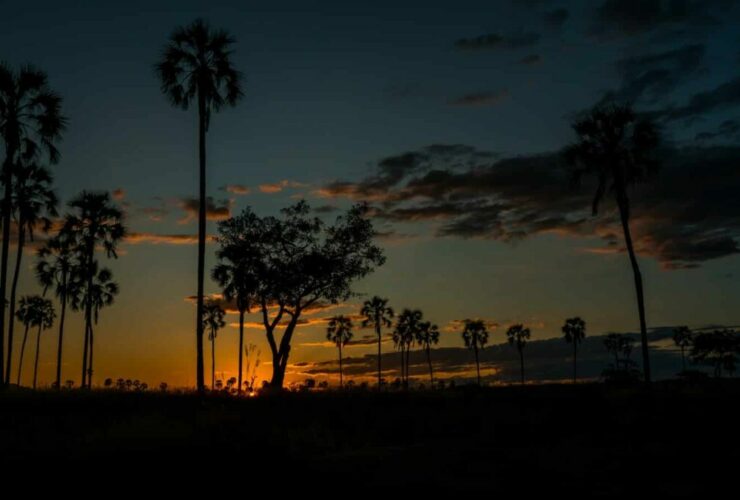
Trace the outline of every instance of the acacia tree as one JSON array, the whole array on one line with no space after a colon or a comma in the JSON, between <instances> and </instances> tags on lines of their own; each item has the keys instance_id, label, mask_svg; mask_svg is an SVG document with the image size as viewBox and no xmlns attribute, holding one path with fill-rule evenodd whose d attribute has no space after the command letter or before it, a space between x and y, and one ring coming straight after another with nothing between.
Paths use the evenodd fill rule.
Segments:
<instances>
[{"instance_id":1,"label":"acacia tree","mask_svg":"<svg viewBox=\"0 0 740 500\"><path fill-rule=\"evenodd\" d=\"M352 329L353 325L351 319L343 315L340 315L330 318L327 328L327 340L331 341L337 346L339 355L339 364L340 388L343 388L343 381L342 348L344 346L352 339L353 335Z\"/></svg>"},{"instance_id":2,"label":"acacia tree","mask_svg":"<svg viewBox=\"0 0 740 500\"><path fill-rule=\"evenodd\" d=\"M597 178L597 186L591 207L594 216L608 191L612 193L616 201L628 254L633 271L640 326L644 377L648 384L651 380L647 326L644 302L643 282L630 231L630 202L628 189L643 180L649 175L657 171L659 164L654 155L660 141L656 126L650 121L639 117L630 106L608 104L594 107L586 116L575 121L572 126L577 136L577 141L566 149L565 158L574 168L574 177L577 183L583 176L592 175Z\"/></svg>"},{"instance_id":3,"label":"acacia tree","mask_svg":"<svg viewBox=\"0 0 740 500\"><path fill-rule=\"evenodd\" d=\"M686 326L680 326L675 328L673 332L673 340L675 345L680 348L682 360L682 369L685 373L686 367L685 350L690 347L691 347L693 339L693 335L690 329Z\"/></svg>"},{"instance_id":4,"label":"acacia tree","mask_svg":"<svg viewBox=\"0 0 740 500\"><path fill-rule=\"evenodd\" d=\"M372 299L365 301L361 310L361 315L363 316L362 325L363 328L374 327L378 341L377 368L378 390L380 391L382 387L382 378L381 359L382 355L381 348L383 327L388 328L392 325L392 321L394 316L394 311L388 304L388 300L375 295Z\"/></svg>"},{"instance_id":5,"label":"acacia tree","mask_svg":"<svg viewBox=\"0 0 740 500\"><path fill-rule=\"evenodd\" d=\"M0 173L0 179L4 191L0 213L2 217L2 246L0 256L0 302L4 303L6 295L7 271L10 238L11 218L14 211L12 194L13 178L21 161L28 162L44 156L53 164L58 162L60 156L55 144L60 140L65 126L65 119L61 113L62 98L49 88L47 74L29 65L21 67L17 72L5 63L0 63L0 136L5 154ZM5 339L6 309L0 306L0 383L4 382Z\"/></svg>"},{"instance_id":6,"label":"acacia tree","mask_svg":"<svg viewBox=\"0 0 740 500\"><path fill-rule=\"evenodd\" d=\"M225 106L234 106L243 95L241 88L242 75L234 67L231 60L233 53L232 47L235 41L226 31L213 29L201 18L186 26L177 28L171 35L159 62L155 68L161 83L161 90L169 99L173 106L186 110L197 101L198 122L199 162L198 260L196 330L197 366L197 388L202 393L205 387L204 376L203 348L204 264L206 233L206 138L210 123L211 113L220 111Z\"/></svg>"},{"instance_id":7,"label":"acacia tree","mask_svg":"<svg viewBox=\"0 0 740 500\"><path fill-rule=\"evenodd\" d=\"M45 168L33 162L28 164L22 164L18 166L13 189L13 218L17 228L17 253L14 272L10 291L8 333L8 347L6 373L6 380L10 380L12 357L16 295L26 237L33 243L34 233L38 228L47 233L52 224L48 216L56 216L57 198L51 187L53 181L50 172Z\"/></svg>"},{"instance_id":8,"label":"acacia tree","mask_svg":"<svg viewBox=\"0 0 740 500\"><path fill-rule=\"evenodd\" d=\"M215 343L218 331L225 326L224 316L225 312L218 300L210 299L204 303L203 318L203 328L208 331L208 340L211 341L212 361L212 367L211 390L216 389L215 380L215 368L216 364L215 351Z\"/></svg>"},{"instance_id":9,"label":"acacia tree","mask_svg":"<svg viewBox=\"0 0 740 500\"><path fill-rule=\"evenodd\" d=\"M427 321L425 322L421 322L415 336L415 340L422 348L425 352L429 369L430 379L430 384L433 389L434 386L433 367L431 359L431 346L439 343L439 330L437 325Z\"/></svg>"},{"instance_id":10,"label":"acacia tree","mask_svg":"<svg viewBox=\"0 0 740 500\"><path fill-rule=\"evenodd\" d=\"M481 385L481 381L479 359L479 349L483 349L488 342L489 334L486 328L484 321L480 320L465 319L464 322L464 327L462 333L462 337L466 347L473 350L475 354L475 358L477 374L477 383L479 387Z\"/></svg>"},{"instance_id":11,"label":"acacia tree","mask_svg":"<svg viewBox=\"0 0 740 500\"><path fill-rule=\"evenodd\" d=\"M420 327L423 313L419 310L404 309L398 317L393 333L393 339L394 343L401 353L402 380L404 387L408 387L409 381L409 365L410 351Z\"/></svg>"},{"instance_id":12,"label":"acacia tree","mask_svg":"<svg viewBox=\"0 0 740 500\"><path fill-rule=\"evenodd\" d=\"M562 327L565 341L573 345L573 383L575 384L577 380L577 353L578 345L584 340L586 333L586 325L584 320L579 317L575 317L567 319Z\"/></svg>"},{"instance_id":13,"label":"acacia tree","mask_svg":"<svg viewBox=\"0 0 740 500\"><path fill-rule=\"evenodd\" d=\"M280 211L280 216L259 217L248 208L237 216L245 245L252 258L252 271L256 285L255 298L272 357L272 378L269 386L276 389L282 388L289 357L292 337L303 313L308 309L347 300L353 295L351 285L354 281L367 275L385 261L382 250L373 243L375 232L367 214L367 205L356 205L339 217L330 225L311 215L310 207L304 200ZM284 328L281 339L276 337L276 330Z\"/></svg>"},{"instance_id":14,"label":"acacia tree","mask_svg":"<svg viewBox=\"0 0 740 500\"><path fill-rule=\"evenodd\" d=\"M527 341L530 337L530 329L525 327L521 324L516 324L509 327L507 331L507 337L510 344L515 345L519 354L520 360L520 364L521 384L524 384L525 379L524 372L524 354L523 354Z\"/></svg>"}]
</instances>

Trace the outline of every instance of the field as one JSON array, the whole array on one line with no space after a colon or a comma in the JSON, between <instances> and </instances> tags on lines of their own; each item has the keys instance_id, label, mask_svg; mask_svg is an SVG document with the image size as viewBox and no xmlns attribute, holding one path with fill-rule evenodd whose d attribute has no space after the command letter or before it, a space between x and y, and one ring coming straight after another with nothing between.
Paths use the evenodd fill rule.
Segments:
<instances>
[{"instance_id":1,"label":"field","mask_svg":"<svg viewBox=\"0 0 740 500\"><path fill-rule=\"evenodd\" d=\"M253 398L201 397L191 394L127 393L115 391L7 392L0 394L0 464L5 471L35 467L73 473L85 470L130 471L159 475L199 473L269 482L270 473L285 477L279 488L308 492L339 488L398 493L403 491L551 493L560 490L576 493L630 494L636 491L670 494L698 493L732 484L740 459L737 413L740 385L728 379L694 386L665 381L651 389L610 387L594 384L488 388L465 387L441 392L376 393L362 392L293 393Z\"/></svg>"}]
</instances>

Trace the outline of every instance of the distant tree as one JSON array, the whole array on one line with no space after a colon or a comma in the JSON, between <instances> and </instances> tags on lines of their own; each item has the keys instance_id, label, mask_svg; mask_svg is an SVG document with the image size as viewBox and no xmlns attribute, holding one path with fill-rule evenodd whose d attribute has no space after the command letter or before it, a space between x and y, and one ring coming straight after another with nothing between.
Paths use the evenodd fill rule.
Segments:
<instances>
[{"instance_id":1,"label":"distant tree","mask_svg":"<svg viewBox=\"0 0 740 500\"><path fill-rule=\"evenodd\" d=\"M342 351L342 347L346 345L352 338L353 334L352 330L353 326L352 321L348 317L341 315L330 318L327 328L327 339L337 346L339 354L339 362L340 388L344 386L343 381Z\"/></svg>"},{"instance_id":2,"label":"distant tree","mask_svg":"<svg viewBox=\"0 0 740 500\"><path fill-rule=\"evenodd\" d=\"M395 327L392 336L394 344L401 352L401 364L402 380L404 387L408 387L409 381L409 361L410 351L418 331L422 322L422 312L419 310L404 309L397 319Z\"/></svg>"},{"instance_id":3,"label":"distant tree","mask_svg":"<svg viewBox=\"0 0 740 500\"><path fill-rule=\"evenodd\" d=\"M433 367L431 359L431 346L439 343L439 330L437 325L427 321L421 323L415 335L416 342L420 345L425 352L427 359L430 377L430 387L433 388L434 384Z\"/></svg>"},{"instance_id":4,"label":"distant tree","mask_svg":"<svg viewBox=\"0 0 740 500\"><path fill-rule=\"evenodd\" d=\"M217 336L218 330L225 326L224 316L225 312L217 300L210 299L204 304L203 317L204 330L208 330L208 338L211 342L212 358L212 374L211 387L212 389L216 388L215 379L215 368L216 364L215 345L215 341Z\"/></svg>"},{"instance_id":5,"label":"distant tree","mask_svg":"<svg viewBox=\"0 0 740 500\"><path fill-rule=\"evenodd\" d=\"M113 381L112 378L106 378L104 382L104 387L109 388L113 385Z\"/></svg>"},{"instance_id":6,"label":"distant tree","mask_svg":"<svg viewBox=\"0 0 740 500\"><path fill-rule=\"evenodd\" d=\"M71 389L74 387L74 383L76 383L72 380L66 380L65 383L65 385L67 389Z\"/></svg>"},{"instance_id":7,"label":"distant tree","mask_svg":"<svg viewBox=\"0 0 740 500\"><path fill-rule=\"evenodd\" d=\"M630 371L633 367L634 363L630 358L633 348L634 340L630 337L616 333L609 333L604 340L604 344L608 352L612 353L614 357L614 371L626 373Z\"/></svg>"},{"instance_id":8,"label":"distant tree","mask_svg":"<svg viewBox=\"0 0 740 500\"><path fill-rule=\"evenodd\" d=\"M378 390L382 389L381 364L381 357L382 329L391 327L394 315L394 311L388 304L388 300L375 295L372 299L365 301L360 313L363 317L362 324L362 328L370 327L374 328L378 340L377 369Z\"/></svg>"},{"instance_id":9,"label":"distant tree","mask_svg":"<svg viewBox=\"0 0 740 500\"><path fill-rule=\"evenodd\" d=\"M521 384L524 384L525 379L524 372L524 349L530 336L530 329L525 327L521 324L516 324L509 327L507 331L507 336L509 344L514 345L517 349L520 358L520 362Z\"/></svg>"},{"instance_id":10,"label":"distant tree","mask_svg":"<svg viewBox=\"0 0 740 500\"><path fill-rule=\"evenodd\" d=\"M475 354L475 358L477 374L477 383L480 387L481 383L479 357L479 349L483 349L488 342L489 333L486 328L484 321L480 320L476 320L466 319L464 322L464 328L462 332L462 337L466 347L473 350Z\"/></svg>"},{"instance_id":11,"label":"distant tree","mask_svg":"<svg viewBox=\"0 0 740 500\"><path fill-rule=\"evenodd\" d=\"M161 83L161 90L169 99L173 106L187 110L192 104L197 103L198 119L199 154L198 272L196 330L197 362L197 389L202 393L205 389L203 351L204 277L204 267L206 232L206 135L208 131L212 112L217 112L226 106L235 106L242 96L242 75L234 67L232 61L234 38L222 30L214 30L201 18L187 26L176 28L170 37L159 62L156 66L156 71Z\"/></svg>"},{"instance_id":12,"label":"distant tree","mask_svg":"<svg viewBox=\"0 0 740 500\"><path fill-rule=\"evenodd\" d=\"M25 327L19 358L17 377L17 384L20 388L21 382L22 366L29 328L39 326L41 321L39 313L40 309L40 304L43 298L37 295L35 296L25 296L21 298L18 309L16 312L16 317Z\"/></svg>"},{"instance_id":13,"label":"distant tree","mask_svg":"<svg viewBox=\"0 0 740 500\"><path fill-rule=\"evenodd\" d=\"M577 350L578 346L584 339L586 335L586 322L579 317L574 317L572 318L566 319L565 323L562 328L562 333L563 331L565 341L573 345L573 383L575 384L577 380Z\"/></svg>"},{"instance_id":14,"label":"distant tree","mask_svg":"<svg viewBox=\"0 0 740 500\"><path fill-rule=\"evenodd\" d=\"M37 300L34 305L37 309L36 314L37 315L36 319L38 328L37 333L33 381L32 387L36 390L37 384L38 365L40 350L40 339L42 331L51 327L55 318L55 313L52 302L48 299L41 298L41 300Z\"/></svg>"},{"instance_id":15,"label":"distant tree","mask_svg":"<svg viewBox=\"0 0 740 500\"><path fill-rule=\"evenodd\" d=\"M3 301L7 295L7 272L9 253L11 218L15 211L13 204L13 180L20 162L29 162L42 159L44 155L52 165L57 163L60 155L56 147L65 128L65 119L61 113L62 98L49 88L47 74L29 65L22 66L17 72L5 63L0 63L0 139L5 156L3 160L0 178L4 193L2 197L0 210L2 233L2 246L0 256L0 297ZM5 372L3 364L5 360L5 327L7 319L5 307L0 307L0 384L8 384L10 380L5 380Z\"/></svg>"},{"instance_id":16,"label":"distant tree","mask_svg":"<svg viewBox=\"0 0 740 500\"><path fill-rule=\"evenodd\" d=\"M272 358L272 378L270 383L273 388L282 388L290 352L292 337L303 313L307 310L346 300L353 295L351 288L352 282L367 275L384 262L382 250L373 243L375 232L367 214L368 208L364 205L356 205L330 225L311 215L310 206L303 200L283 210L279 217L258 217L249 209L244 210L237 218L254 265L252 269L257 285L255 293ZM275 331L278 326L285 326L281 339L276 338Z\"/></svg>"},{"instance_id":17,"label":"distant tree","mask_svg":"<svg viewBox=\"0 0 740 500\"><path fill-rule=\"evenodd\" d=\"M642 276L633 245L629 222L630 214L629 188L657 170L659 165L655 153L660 141L656 126L651 121L639 117L630 106L607 104L596 106L585 116L575 121L572 126L577 136L577 141L565 150L566 160L573 166L576 183L585 175L594 175L598 182L591 209L595 215L605 195L609 192L614 196L618 207L626 245L633 271L638 307L641 334L643 369L646 383L650 383L651 378Z\"/></svg>"},{"instance_id":18,"label":"distant tree","mask_svg":"<svg viewBox=\"0 0 740 500\"><path fill-rule=\"evenodd\" d=\"M246 389L248 393L253 393L255 389L255 383L257 376L257 370L260 364L260 358L261 352L256 345L251 343L243 349L246 360L246 364L245 371L247 380L244 383Z\"/></svg>"},{"instance_id":19,"label":"distant tree","mask_svg":"<svg viewBox=\"0 0 740 500\"><path fill-rule=\"evenodd\" d=\"M160 392L165 393L168 391L168 385L166 382L162 382L159 384L159 388Z\"/></svg>"},{"instance_id":20,"label":"distant tree","mask_svg":"<svg viewBox=\"0 0 740 500\"><path fill-rule=\"evenodd\" d=\"M686 371L686 367L685 350L692 346L692 333L690 329L686 326L680 326L675 328L673 332L673 340L675 345L680 348L682 360L682 371L685 372Z\"/></svg>"},{"instance_id":21,"label":"distant tree","mask_svg":"<svg viewBox=\"0 0 740 500\"><path fill-rule=\"evenodd\" d=\"M740 355L740 337L735 331L728 329L723 329L711 332L701 333L694 337L690 357L694 363L705 364L713 367L715 377L720 378L725 371L732 377L736 369L738 355Z\"/></svg>"},{"instance_id":22,"label":"distant tree","mask_svg":"<svg viewBox=\"0 0 740 500\"><path fill-rule=\"evenodd\" d=\"M15 267L11 287L9 307L8 336L8 350L5 380L10 380L11 374L14 322L17 286L21 268L21 263L27 236L29 241L34 242L34 232L39 229L47 233L51 226L50 217L56 216L57 198L51 186L53 182L50 172L45 168L32 162L25 164L21 163L17 165L13 193L13 218L17 228L17 253Z\"/></svg>"}]
</instances>

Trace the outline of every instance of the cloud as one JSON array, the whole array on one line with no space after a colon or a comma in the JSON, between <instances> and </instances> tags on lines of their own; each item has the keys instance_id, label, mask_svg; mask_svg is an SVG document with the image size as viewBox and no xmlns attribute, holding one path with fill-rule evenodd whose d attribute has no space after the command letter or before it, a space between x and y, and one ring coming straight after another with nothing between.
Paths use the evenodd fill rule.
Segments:
<instances>
[{"instance_id":1,"label":"cloud","mask_svg":"<svg viewBox=\"0 0 740 500\"><path fill-rule=\"evenodd\" d=\"M314 213L321 214L326 214L335 212L340 209L337 205L326 204L324 205L317 206L313 208Z\"/></svg>"},{"instance_id":2,"label":"cloud","mask_svg":"<svg viewBox=\"0 0 740 500\"><path fill-rule=\"evenodd\" d=\"M223 191L237 195L246 195L250 193L251 189L247 186L240 184L229 184L219 188Z\"/></svg>"},{"instance_id":3,"label":"cloud","mask_svg":"<svg viewBox=\"0 0 740 500\"><path fill-rule=\"evenodd\" d=\"M470 107L475 107L490 106L498 104L507 98L508 98L509 94L507 90L500 90L502 91L490 92L480 92L467 94L449 101L448 103L453 106Z\"/></svg>"},{"instance_id":4,"label":"cloud","mask_svg":"<svg viewBox=\"0 0 740 500\"><path fill-rule=\"evenodd\" d=\"M681 119L688 120L698 117L712 111L718 110L724 110L736 107L740 104L740 76L733 79L718 86L711 90L695 93L684 106L671 107L657 111L651 114L654 118L669 121L677 120Z\"/></svg>"},{"instance_id":5,"label":"cloud","mask_svg":"<svg viewBox=\"0 0 740 500\"><path fill-rule=\"evenodd\" d=\"M198 240L197 234L162 234L143 232L129 232L125 238L125 242L131 244L152 244L157 245L161 244L178 245L192 245L197 244ZM213 236L206 236L206 243L215 241Z\"/></svg>"},{"instance_id":6,"label":"cloud","mask_svg":"<svg viewBox=\"0 0 740 500\"><path fill-rule=\"evenodd\" d=\"M538 54L531 54L526 56L519 60L519 63L522 64L531 66L539 64L542 62L542 57Z\"/></svg>"},{"instance_id":7,"label":"cloud","mask_svg":"<svg viewBox=\"0 0 740 500\"><path fill-rule=\"evenodd\" d=\"M268 183L259 185L259 189L262 193L271 194L277 193L282 191L287 188L301 188L307 185L295 181L284 180L274 183Z\"/></svg>"},{"instance_id":8,"label":"cloud","mask_svg":"<svg viewBox=\"0 0 740 500\"><path fill-rule=\"evenodd\" d=\"M369 189L376 176L354 183L347 182L331 184L323 191L325 195L350 197L357 200L368 199L376 203L372 216L395 223L432 222L436 236L445 237L482 238L508 242L543 234L585 238L600 242L601 253L621 252L622 239L618 215L608 199L599 217L592 217L589 209L594 186L585 184L580 190L572 189L569 172L558 152L544 154L494 159L482 159L469 167L449 167L430 159L424 160L436 167L425 169L406 169L402 179L394 179L382 191ZM740 202L736 193L740 191L740 147L688 147L679 149L667 148L662 152L663 169L654 181L638 187L632 195L632 233L638 253L655 258L667 269L692 268L705 261L740 253Z\"/></svg>"},{"instance_id":9,"label":"cloud","mask_svg":"<svg viewBox=\"0 0 740 500\"><path fill-rule=\"evenodd\" d=\"M515 49L533 46L539 42L541 35L537 33L519 31L519 33L504 35L493 33L482 35L472 38L466 38L458 39L453 46L459 50L470 51L476 51L498 49Z\"/></svg>"},{"instance_id":10,"label":"cloud","mask_svg":"<svg viewBox=\"0 0 740 500\"><path fill-rule=\"evenodd\" d=\"M558 8L553 10L549 11L544 14L543 18L545 25L551 28L558 29L562 28L569 16L569 11L564 8Z\"/></svg>"},{"instance_id":11,"label":"cloud","mask_svg":"<svg viewBox=\"0 0 740 500\"><path fill-rule=\"evenodd\" d=\"M216 200L209 196L206 200L206 216L207 220L223 220L229 218L234 204L234 200ZM187 224L198 219L199 207L199 199L190 197L179 199L179 207L186 213L178 220L178 224Z\"/></svg>"},{"instance_id":12,"label":"cloud","mask_svg":"<svg viewBox=\"0 0 740 500\"><path fill-rule=\"evenodd\" d=\"M716 130L712 131L707 131L696 134L695 140L700 141L708 141L716 139L729 139L736 140L740 139L740 121L731 119L729 119L722 122Z\"/></svg>"},{"instance_id":13,"label":"cloud","mask_svg":"<svg viewBox=\"0 0 740 500\"><path fill-rule=\"evenodd\" d=\"M123 200L126 196L126 192L122 187L121 189L120 187L113 190L112 191L112 195L113 199L119 201Z\"/></svg>"}]
</instances>

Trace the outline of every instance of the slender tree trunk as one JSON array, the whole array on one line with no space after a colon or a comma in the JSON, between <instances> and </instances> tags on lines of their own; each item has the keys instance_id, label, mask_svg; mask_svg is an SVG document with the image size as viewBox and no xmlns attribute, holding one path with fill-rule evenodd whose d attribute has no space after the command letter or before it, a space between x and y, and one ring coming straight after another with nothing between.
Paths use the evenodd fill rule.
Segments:
<instances>
[{"instance_id":1,"label":"slender tree trunk","mask_svg":"<svg viewBox=\"0 0 740 500\"><path fill-rule=\"evenodd\" d=\"M410 354L411 348L410 350L411 345L409 343L406 347L406 385L408 388L410 381Z\"/></svg>"},{"instance_id":2,"label":"slender tree trunk","mask_svg":"<svg viewBox=\"0 0 740 500\"><path fill-rule=\"evenodd\" d=\"M343 376L342 355L342 349L341 340L338 347L339 353L339 365L340 385L340 389L343 388Z\"/></svg>"},{"instance_id":3,"label":"slender tree trunk","mask_svg":"<svg viewBox=\"0 0 740 500\"><path fill-rule=\"evenodd\" d=\"M17 386L20 387L21 383L22 365L25 347L28 335L29 325L30 324L26 324L20 353L17 377Z\"/></svg>"},{"instance_id":4,"label":"slender tree trunk","mask_svg":"<svg viewBox=\"0 0 740 500\"><path fill-rule=\"evenodd\" d=\"M16 261L11 288L10 296L8 320L8 336L7 362L5 376L5 380L9 383L11 376L12 357L15 317L16 292L22 259L25 233L24 226L24 221L19 216L18 227L18 244Z\"/></svg>"},{"instance_id":5,"label":"slender tree trunk","mask_svg":"<svg viewBox=\"0 0 740 500\"><path fill-rule=\"evenodd\" d=\"M629 226L629 212L628 203L625 195L619 195L618 203L625 241L633 271L640 324L643 367L645 382L651 384L651 373L649 355L645 309L642 277L634 249Z\"/></svg>"},{"instance_id":6,"label":"slender tree trunk","mask_svg":"<svg viewBox=\"0 0 740 500\"><path fill-rule=\"evenodd\" d=\"M520 359L520 369L521 379L521 383L523 386L525 381L524 368L524 363L523 350L519 349Z\"/></svg>"},{"instance_id":7,"label":"slender tree trunk","mask_svg":"<svg viewBox=\"0 0 740 500\"><path fill-rule=\"evenodd\" d=\"M405 356L403 343L401 343L400 356L401 364L400 362L401 372L401 381L403 387L405 384Z\"/></svg>"},{"instance_id":8,"label":"slender tree trunk","mask_svg":"<svg viewBox=\"0 0 740 500\"><path fill-rule=\"evenodd\" d=\"M92 388L93 366L94 337L94 330L91 322L89 329L89 353L88 376L88 388L90 389Z\"/></svg>"},{"instance_id":9,"label":"slender tree trunk","mask_svg":"<svg viewBox=\"0 0 740 500\"><path fill-rule=\"evenodd\" d=\"M239 345L238 376L238 394L241 394L242 388L243 357L244 356L243 349L244 323L244 310L240 310L239 325Z\"/></svg>"},{"instance_id":10,"label":"slender tree trunk","mask_svg":"<svg viewBox=\"0 0 740 500\"><path fill-rule=\"evenodd\" d=\"M40 339L42 328L41 323L38 328L37 335L36 349L34 367L33 383L32 386L35 391L37 384L38 363L39 361Z\"/></svg>"},{"instance_id":11,"label":"slender tree trunk","mask_svg":"<svg viewBox=\"0 0 740 500\"><path fill-rule=\"evenodd\" d=\"M212 336L211 340L212 354L212 368L211 387L211 391L215 390L215 335L211 332Z\"/></svg>"},{"instance_id":12,"label":"slender tree trunk","mask_svg":"<svg viewBox=\"0 0 740 500\"><path fill-rule=\"evenodd\" d=\"M197 364L197 388L200 393L204 392L203 329L202 321L204 305L204 267L206 227L206 105L202 81L198 91L199 133L199 203L198 226L197 297L196 326Z\"/></svg>"},{"instance_id":13,"label":"slender tree trunk","mask_svg":"<svg viewBox=\"0 0 740 500\"><path fill-rule=\"evenodd\" d=\"M67 276L66 271L63 271L62 284L62 293L60 298L61 304L60 324L59 326L58 343L56 369L56 386L57 390L61 390L61 371L62 361L63 339L66 305L66 296Z\"/></svg>"},{"instance_id":14,"label":"slender tree trunk","mask_svg":"<svg viewBox=\"0 0 740 500\"><path fill-rule=\"evenodd\" d=\"M430 376L430 381L431 387L433 390L434 386L433 369L433 368L431 360L431 349L429 345L427 345L426 350L428 364Z\"/></svg>"},{"instance_id":15,"label":"slender tree trunk","mask_svg":"<svg viewBox=\"0 0 740 500\"><path fill-rule=\"evenodd\" d=\"M574 340L574 347L573 368L573 383L576 384L577 382L577 344L575 338Z\"/></svg>"},{"instance_id":16,"label":"slender tree trunk","mask_svg":"<svg viewBox=\"0 0 740 500\"><path fill-rule=\"evenodd\" d=\"M473 342L474 351L475 355L476 368L477 372L477 383L479 387L481 384L481 380L479 364L479 356L478 351L477 342Z\"/></svg>"},{"instance_id":17,"label":"slender tree trunk","mask_svg":"<svg viewBox=\"0 0 740 500\"><path fill-rule=\"evenodd\" d=\"M381 367L381 347L382 335L378 317L376 315L376 332L378 339L378 354L377 365L378 365L377 369L378 391L380 392L382 388Z\"/></svg>"},{"instance_id":18,"label":"slender tree trunk","mask_svg":"<svg viewBox=\"0 0 740 500\"><path fill-rule=\"evenodd\" d=\"M88 354L89 344L89 329L87 325L87 319L85 319L85 331L84 335L83 358L82 366L81 383L81 389L85 389L87 385L87 375L89 352Z\"/></svg>"},{"instance_id":19,"label":"slender tree trunk","mask_svg":"<svg viewBox=\"0 0 740 500\"><path fill-rule=\"evenodd\" d=\"M7 268L9 253L10 230L12 210L12 202L11 204L13 172L12 168L16 150L13 140L6 142L6 157L4 161L2 175L2 181L4 185L4 197L2 201L2 212L3 216L2 225L2 249L0 257L0 387L5 385L10 382L4 379L4 369L3 365L5 358L5 328L6 318L5 305L7 274Z\"/></svg>"},{"instance_id":20,"label":"slender tree trunk","mask_svg":"<svg viewBox=\"0 0 740 500\"><path fill-rule=\"evenodd\" d=\"M685 349L682 345L681 347L682 361L682 367L684 372L686 371L685 354Z\"/></svg>"}]
</instances>

